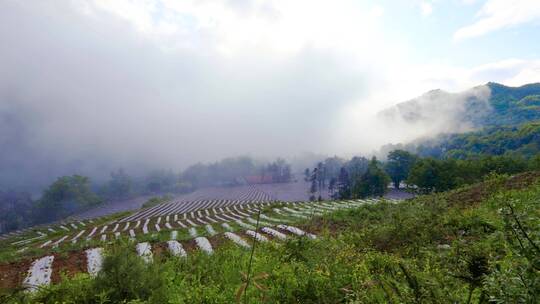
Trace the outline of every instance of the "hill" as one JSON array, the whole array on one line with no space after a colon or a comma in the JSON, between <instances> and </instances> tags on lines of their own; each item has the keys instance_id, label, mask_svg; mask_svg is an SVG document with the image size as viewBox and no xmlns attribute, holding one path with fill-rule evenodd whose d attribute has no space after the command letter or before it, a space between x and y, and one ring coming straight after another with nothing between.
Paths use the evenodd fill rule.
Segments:
<instances>
[{"instance_id":1,"label":"hill","mask_svg":"<svg viewBox=\"0 0 540 304\"><path fill-rule=\"evenodd\" d=\"M382 153L396 149L404 149L423 157L452 158L464 159L472 157L491 155L504 155L530 158L540 153L540 83L529 84L518 87L510 87L495 83L489 83L460 93L449 93L439 90L431 91L419 97L397 105L379 113L379 117L389 124L405 123L420 127L427 127L433 130L430 136L419 138L410 142L395 145L390 144L381 148Z\"/></svg>"},{"instance_id":2,"label":"hill","mask_svg":"<svg viewBox=\"0 0 540 304\"><path fill-rule=\"evenodd\" d=\"M152 303L231 303L236 301L250 303L443 303L538 303L538 276L540 233L539 218L540 174L533 172L510 177L494 176L484 182L449 192L424 196L401 202L376 200L279 205L261 210L273 218L288 218L288 224L276 227L285 238L278 234L267 235L264 229L250 238L246 228L236 227L235 233L247 243L237 242L221 233L208 237L213 250L196 249L200 242L183 242L184 254L176 256L168 252L161 233L156 237L144 236L146 247L136 246L142 258L136 255L134 242L118 239L104 245L102 269L95 277L87 274L76 252L58 251L54 258L66 271L64 277L54 269L52 280L58 284L43 287L34 293L9 291L1 300L6 303L54 302L85 303L103 302ZM0 264L1 273L14 273L9 270L24 263ZM179 240L185 238L184 233L179 231ZM249 207L240 212L255 211ZM305 236L295 237L292 231ZM254 243L255 236L260 242Z\"/></svg>"},{"instance_id":3,"label":"hill","mask_svg":"<svg viewBox=\"0 0 540 304\"><path fill-rule=\"evenodd\" d=\"M519 125L491 126L479 130L457 134L442 134L437 137L430 139L419 140L406 145L406 149L412 151L423 157L452 158L463 159L488 155L502 155L523 157L528 158L536 156L540 153L540 121L526 123Z\"/></svg>"},{"instance_id":4,"label":"hill","mask_svg":"<svg viewBox=\"0 0 540 304\"><path fill-rule=\"evenodd\" d=\"M484 127L493 126L516 125L540 119L540 83L529 84L518 87L511 87L491 82L459 93L451 93L440 90L433 90L411 100L400 103L379 113L379 117L389 123L404 122L410 124L424 124L436 126L443 132L461 132Z\"/></svg>"}]
</instances>

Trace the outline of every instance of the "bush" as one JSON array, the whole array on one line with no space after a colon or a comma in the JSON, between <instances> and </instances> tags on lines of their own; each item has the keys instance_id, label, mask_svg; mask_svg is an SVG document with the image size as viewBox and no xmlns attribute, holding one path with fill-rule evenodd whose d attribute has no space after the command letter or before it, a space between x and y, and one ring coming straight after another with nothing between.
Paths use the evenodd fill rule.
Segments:
<instances>
[{"instance_id":1,"label":"bush","mask_svg":"<svg viewBox=\"0 0 540 304\"><path fill-rule=\"evenodd\" d=\"M540 243L540 186L538 182L526 189L508 190L502 176L496 176L497 182L489 185L492 195L474 204L454 204L451 193L424 196L398 204L384 202L366 205L352 210L343 210L305 224L305 229L322 231L316 241L305 238L291 239L284 243L257 244L251 270L249 268L250 252L228 243L222 246L211 256L198 252L190 252L187 258L169 257L163 260L156 255L152 264L145 264L133 251L133 245L114 245L105 260L103 270L94 281L84 274L43 290L32 299L21 292L4 301L8 303L62 302L69 303L234 303L238 294L249 303L489 303L538 303L540 255L537 247ZM252 279L247 290L243 290L249 269Z\"/></svg>"},{"instance_id":2,"label":"bush","mask_svg":"<svg viewBox=\"0 0 540 304\"><path fill-rule=\"evenodd\" d=\"M153 197L148 200L144 203L143 202L142 208L149 208L169 201L173 198L172 197L168 195L163 195L165 196L157 197Z\"/></svg>"}]
</instances>

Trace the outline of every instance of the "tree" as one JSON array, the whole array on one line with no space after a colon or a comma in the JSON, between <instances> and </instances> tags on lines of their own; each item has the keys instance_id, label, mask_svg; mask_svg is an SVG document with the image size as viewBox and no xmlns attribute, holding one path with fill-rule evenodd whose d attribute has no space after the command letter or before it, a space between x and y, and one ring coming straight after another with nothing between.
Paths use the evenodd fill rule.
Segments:
<instances>
[{"instance_id":1,"label":"tree","mask_svg":"<svg viewBox=\"0 0 540 304\"><path fill-rule=\"evenodd\" d=\"M324 164L326 180L329 181L333 178L337 179L340 173L340 169L342 168L344 164L344 160L336 156L325 159Z\"/></svg>"},{"instance_id":2,"label":"tree","mask_svg":"<svg viewBox=\"0 0 540 304\"><path fill-rule=\"evenodd\" d=\"M54 220L67 216L81 209L84 209L98 204L103 200L90 190L90 181L88 177L77 175L65 176L59 178L43 192L42 198L37 202L37 221L42 222Z\"/></svg>"},{"instance_id":3,"label":"tree","mask_svg":"<svg viewBox=\"0 0 540 304\"><path fill-rule=\"evenodd\" d=\"M291 171L290 166L284 159L280 158L279 157L276 161L268 165L267 170L270 173L272 177L272 181L275 182L281 183L288 182L291 180Z\"/></svg>"},{"instance_id":4,"label":"tree","mask_svg":"<svg viewBox=\"0 0 540 304\"><path fill-rule=\"evenodd\" d=\"M337 183L337 197L340 199L345 199L350 198L351 194L351 188L349 175L347 171L343 166L340 170L340 172Z\"/></svg>"},{"instance_id":5,"label":"tree","mask_svg":"<svg viewBox=\"0 0 540 304\"><path fill-rule=\"evenodd\" d=\"M111 178L104 188L103 192L104 192L106 196L116 199L120 199L129 197L133 190L133 184L131 178L127 175L123 169L119 169L110 173Z\"/></svg>"},{"instance_id":6,"label":"tree","mask_svg":"<svg viewBox=\"0 0 540 304\"><path fill-rule=\"evenodd\" d=\"M362 175L368 170L369 160L364 157L359 157L355 156L348 162L345 165L346 168L350 178L354 181L359 179L361 175Z\"/></svg>"},{"instance_id":7,"label":"tree","mask_svg":"<svg viewBox=\"0 0 540 304\"><path fill-rule=\"evenodd\" d=\"M311 175L310 170L309 168L306 168L304 172L304 179L305 181L309 181Z\"/></svg>"},{"instance_id":8,"label":"tree","mask_svg":"<svg viewBox=\"0 0 540 304\"><path fill-rule=\"evenodd\" d=\"M529 169L532 170L540 170L540 154L538 154L532 158L529 163Z\"/></svg>"},{"instance_id":9,"label":"tree","mask_svg":"<svg viewBox=\"0 0 540 304\"><path fill-rule=\"evenodd\" d=\"M310 194L310 200L315 200L316 193L319 191L318 185L318 178L317 180L318 174L318 170L319 169L315 168L314 169L311 176L310 177L311 185L309 190Z\"/></svg>"},{"instance_id":10,"label":"tree","mask_svg":"<svg viewBox=\"0 0 540 304\"><path fill-rule=\"evenodd\" d=\"M412 168L407 179L407 183L418 187L419 192L425 193L445 191L454 188L457 184L457 178L459 177L457 163L453 160L442 161L431 158L425 158L417 161Z\"/></svg>"},{"instance_id":11,"label":"tree","mask_svg":"<svg viewBox=\"0 0 540 304\"><path fill-rule=\"evenodd\" d=\"M329 182L329 184L328 188L330 196L332 199L336 199L336 195L337 193L336 189L337 185L337 178L333 177L332 177Z\"/></svg>"},{"instance_id":12,"label":"tree","mask_svg":"<svg viewBox=\"0 0 540 304\"><path fill-rule=\"evenodd\" d=\"M28 226L32 225L32 211L33 203L30 193L10 191L0 191L0 233L16 230Z\"/></svg>"},{"instance_id":13,"label":"tree","mask_svg":"<svg viewBox=\"0 0 540 304\"><path fill-rule=\"evenodd\" d=\"M391 179L396 189L399 189L400 183L408 177L410 170L414 164L417 158L416 156L406 151L402 150L394 150L388 153L388 160L385 167L385 171L387 172Z\"/></svg>"},{"instance_id":14,"label":"tree","mask_svg":"<svg viewBox=\"0 0 540 304\"><path fill-rule=\"evenodd\" d=\"M390 181L390 179L384 170L381 169L375 157L373 157L369 164L366 172L362 175L358 181L356 181L352 191L352 197L359 198L363 198L371 196L382 196L387 192L387 188Z\"/></svg>"},{"instance_id":15,"label":"tree","mask_svg":"<svg viewBox=\"0 0 540 304\"><path fill-rule=\"evenodd\" d=\"M314 169L314 172L316 172L316 176L315 177L317 181L317 185L319 192L319 198L321 198L321 192L326 186L325 180L326 178L325 171L326 171L323 163L321 162L320 161L317 165L317 168Z\"/></svg>"}]
</instances>

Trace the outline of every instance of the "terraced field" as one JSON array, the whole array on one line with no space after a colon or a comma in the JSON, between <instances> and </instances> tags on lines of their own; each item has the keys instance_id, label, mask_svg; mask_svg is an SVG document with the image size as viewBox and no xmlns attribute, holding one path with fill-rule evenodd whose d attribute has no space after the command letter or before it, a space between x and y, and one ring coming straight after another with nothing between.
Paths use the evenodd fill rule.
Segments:
<instances>
[{"instance_id":1,"label":"terraced field","mask_svg":"<svg viewBox=\"0 0 540 304\"><path fill-rule=\"evenodd\" d=\"M226 187L209 187L198 189L194 192L175 196L172 202L183 203L198 202L223 200L236 202L273 201L283 201L288 202L308 200L307 188L309 190L309 184L302 180L297 182L287 183L249 185ZM121 201L110 202L103 205L76 215L74 218L82 220L109 215L114 213L135 210L139 209L142 205L149 197L142 197ZM322 197L327 198L324 192Z\"/></svg>"},{"instance_id":2,"label":"terraced field","mask_svg":"<svg viewBox=\"0 0 540 304\"><path fill-rule=\"evenodd\" d=\"M77 221L35 229L3 240L0 245L0 257L3 262L0 266L0 288L13 288L22 286L30 291L60 280L60 273L74 274L80 272L86 272L94 276L99 272L104 255L110 246L118 242L128 242L145 261L152 262L154 253L165 251L177 256L186 256L195 251L200 251L210 254L225 242L231 242L244 248L250 248L255 240L262 242L280 242L288 238L305 236L311 238L316 238L316 234L300 229L297 225L315 215L319 215L336 210L356 207L376 200L341 201L337 202L297 202L281 203L266 201L262 197L260 202L251 202L239 200L216 200L187 202L181 201L159 205L128 216L119 215L91 220Z\"/></svg>"}]
</instances>

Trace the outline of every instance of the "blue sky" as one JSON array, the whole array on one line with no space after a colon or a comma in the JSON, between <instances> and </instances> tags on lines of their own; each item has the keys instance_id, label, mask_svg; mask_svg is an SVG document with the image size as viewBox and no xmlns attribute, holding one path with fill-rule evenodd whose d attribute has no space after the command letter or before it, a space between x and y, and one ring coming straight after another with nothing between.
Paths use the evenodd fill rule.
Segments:
<instances>
[{"instance_id":1,"label":"blue sky","mask_svg":"<svg viewBox=\"0 0 540 304\"><path fill-rule=\"evenodd\" d=\"M455 32L464 27L473 24L481 19L476 16L487 3L483 1L476 1L470 4L460 1L447 1L425 2L419 3L430 3L431 13L422 16L420 6L412 1L387 1L382 3L387 13L383 16L387 31L405 35L412 45L418 46L415 61L433 61L444 60L452 64L460 64L472 67L479 64L502 60L509 58L538 59L540 52L540 42L535 38L540 30L540 17L528 22L491 31L475 37L459 40L454 39ZM514 1L505 1L509 3Z\"/></svg>"}]
</instances>

